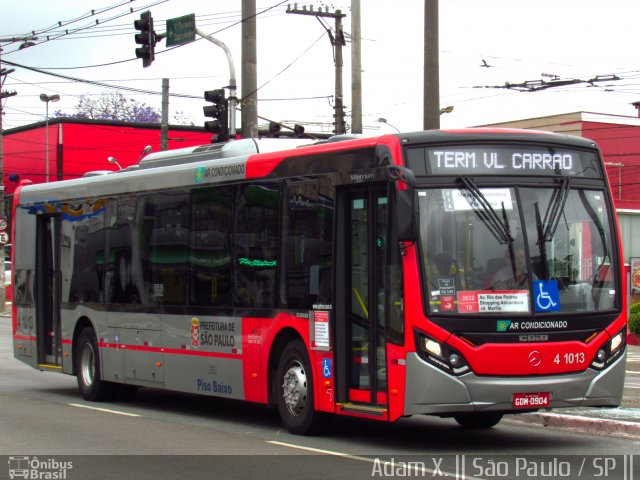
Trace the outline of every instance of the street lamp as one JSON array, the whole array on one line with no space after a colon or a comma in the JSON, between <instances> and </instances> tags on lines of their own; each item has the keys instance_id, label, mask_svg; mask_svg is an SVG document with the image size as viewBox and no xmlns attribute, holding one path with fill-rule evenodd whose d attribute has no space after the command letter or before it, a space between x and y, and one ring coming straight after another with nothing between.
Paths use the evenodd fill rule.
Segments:
<instances>
[{"instance_id":1,"label":"street lamp","mask_svg":"<svg viewBox=\"0 0 640 480\"><path fill-rule=\"evenodd\" d=\"M50 96L44 93L40 95L40 100L46 103L45 128L45 135L46 139L45 146L46 150L45 155L46 168L45 172L46 172L45 180L48 184L49 180L49 142L48 125L49 121L48 108L49 102L56 102L60 100L60 95L56 94Z\"/></svg>"},{"instance_id":2,"label":"street lamp","mask_svg":"<svg viewBox=\"0 0 640 480\"><path fill-rule=\"evenodd\" d=\"M448 107L444 107L439 110L440 115L447 113L451 113L454 109L454 107L452 106L446 106Z\"/></svg>"},{"instance_id":3,"label":"street lamp","mask_svg":"<svg viewBox=\"0 0 640 480\"><path fill-rule=\"evenodd\" d=\"M381 117L376 120L376 121L380 123L383 123L388 125L394 129L399 133L400 133L400 130L395 126L389 123L386 118Z\"/></svg>"}]
</instances>

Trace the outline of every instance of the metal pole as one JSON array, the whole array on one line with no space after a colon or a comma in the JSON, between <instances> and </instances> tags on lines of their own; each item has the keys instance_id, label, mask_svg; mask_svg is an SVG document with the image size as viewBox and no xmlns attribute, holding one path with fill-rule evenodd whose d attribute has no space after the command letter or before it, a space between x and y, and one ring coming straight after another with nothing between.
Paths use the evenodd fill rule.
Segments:
<instances>
[{"instance_id":1,"label":"metal pole","mask_svg":"<svg viewBox=\"0 0 640 480\"><path fill-rule=\"evenodd\" d=\"M236 92L237 87L236 80L235 66L231 52L227 46L222 41L215 39L215 38L199 29L196 29L196 33L203 38L215 44L224 50L227 57L230 72L229 89L229 132L230 136L235 136L236 132L235 121L236 123L236 105L237 101Z\"/></svg>"},{"instance_id":2,"label":"metal pole","mask_svg":"<svg viewBox=\"0 0 640 480\"><path fill-rule=\"evenodd\" d=\"M169 98L169 78L162 78L162 96L161 119L161 150L165 152L168 148L168 120Z\"/></svg>"},{"instance_id":3,"label":"metal pole","mask_svg":"<svg viewBox=\"0 0 640 480\"><path fill-rule=\"evenodd\" d=\"M622 167L620 167L618 168L619 174L619 183L618 194L619 194L618 198L621 199L622 197Z\"/></svg>"},{"instance_id":4,"label":"metal pole","mask_svg":"<svg viewBox=\"0 0 640 480\"><path fill-rule=\"evenodd\" d=\"M424 43L424 97L423 128L426 130L440 128L439 70L438 15L438 0L425 0Z\"/></svg>"},{"instance_id":5,"label":"metal pole","mask_svg":"<svg viewBox=\"0 0 640 480\"><path fill-rule=\"evenodd\" d=\"M618 169L618 196L617 194L619 201L622 197L622 169L625 165L624 163L614 162L606 162L603 164L607 167L617 167Z\"/></svg>"},{"instance_id":6,"label":"metal pole","mask_svg":"<svg viewBox=\"0 0 640 480\"><path fill-rule=\"evenodd\" d=\"M351 0L351 28L352 42L351 46L352 68L352 102L351 129L352 133L363 133L362 118L362 78L361 55L361 23L360 0Z\"/></svg>"},{"instance_id":7,"label":"metal pole","mask_svg":"<svg viewBox=\"0 0 640 480\"><path fill-rule=\"evenodd\" d=\"M48 123L48 111L49 99L44 103L46 103L46 108L45 131L45 182L49 184L49 146Z\"/></svg>"},{"instance_id":8,"label":"metal pole","mask_svg":"<svg viewBox=\"0 0 640 480\"><path fill-rule=\"evenodd\" d=\"M345 117L344 112L342 82L342 69L343 65L342 54L342 47L346 45L341 19L347 15L336 9L335 13L330 13L327 8L325 12L320 10L314 11L312 6L309 11L305 6L302 10L298 9L297 4L294 3L294 9L289 5L286 13L306 15L321 17L331 17L335 18L335 40L328 31L334 49L335 65L335 111L334 115L335 131L336 134L342 134L346 133Z\"/></svg>"},{"instance_id":9,"label":"metal pole","mask_svg":"<svg viewBox=\"0 0 640 480\"><path fill-rule=\"evenodd\" d=\"M242 54L241 63L242 91L241 95L242 99L242 123L241 129L243 137L248 138L258 138L258 132L257 89L257 55L256 0L242 0Z\"/></svg>"},{"instance_id":10,"label":"metal pole","mask_svg":"<svg viewBox=\"0 0 640 480\"><path fill-rule=\"evenodd\" d=\"M343 63L342 48L344 44L344 37L342 25L342 16L340 10L336 10L335 25L336 30L335 49L335 64L336 68L335 79L335 93L336 97L335 102L336 106L335 113L336 117L335 121L336 129L336 134L342 134L346 133L345 117L344 112L344 100L342 76Z\"/></svg>"},{"instance_id":11,"label":"metal pole","mask_svg":"<svg viewBox=\"0 0 640 480\"><path fill-rule=\"evenodd\" d=\"M63 180L63 130L62 123L58 123L58 131L57 154L57 180L59 181Z\"/></svg>"},{"instance_id":12,"label":"metal pole","mask_svg":"<svg viewBox=\"0 0 640 480\"><path fill-rule=\"evenodd\" d=\"M12 71L2 72L1 61L2 43L17 42L23 42L20 48L22 48L30 46L29 41L38 39L38 37L32 36L26 37L18 37L0 38L0 216L5 217L5 202L4 198L5 194L4 177L3 139L3 115L2 100L7 97L16 95L15 91L10 93L2 91L4 76ZM5 248L4 244L0 244L0 278L4 283L5 275ZM6 294L4 284L0 290L0 309L4 312L6 305Z\"/></svg>"}]
</instances>

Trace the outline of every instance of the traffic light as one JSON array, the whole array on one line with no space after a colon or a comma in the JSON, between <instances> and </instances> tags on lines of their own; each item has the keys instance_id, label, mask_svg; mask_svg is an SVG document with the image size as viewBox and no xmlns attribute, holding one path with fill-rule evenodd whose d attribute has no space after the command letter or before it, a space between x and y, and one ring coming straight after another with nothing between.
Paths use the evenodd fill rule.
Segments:
<instances>
[{"instance_id":1,"label":"traffic light","mask_svg":"<svg viewBox=\"0 0 640 480\"><path fill-rule=\"evenodd\" d=\"M141 47L135 49L136 58L143 58L143 67L149 67L155 58L155 48L156 38L153 23L153 19L150 11L146 11L140 14L140 19L134 21L134 28L140 31L140 33L135 34L135 42L141 45Z\"/></svg>"},{"instance_id":2,"label":"traffic light","mask_svg":"<svg viewBox=\"0 0 640 480\"><path fill-rule=\"evenodd\" d=\"M228 120L228 99L225 98L225 89L218 89L203 92L205 101L214 103L211 105L204 106L203 110L205 117L210 117L213 119L204 123L204 127L206 131L217 134L214 141L219 142L226 141L229 135Z\"/></svg>"},{"instance_id":3,"label":"traffic light","mask_svg":"<svg viewBox=\"0 0 640 480\"><path fill-rule=\"evenodd\" d=\"M268 136L272 138L279 138L279 135L281 130L281 126L280 124L276 122L270 121L269 124L268 129L269 133Z\"/></svg>"}]
</instances>

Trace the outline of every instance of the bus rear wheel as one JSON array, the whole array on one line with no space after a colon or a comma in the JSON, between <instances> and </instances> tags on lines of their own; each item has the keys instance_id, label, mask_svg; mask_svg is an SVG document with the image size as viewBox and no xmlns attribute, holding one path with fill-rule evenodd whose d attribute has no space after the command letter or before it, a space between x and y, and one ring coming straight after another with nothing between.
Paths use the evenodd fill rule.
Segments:
<instances>
[{"instance_id":1,"label":"bus rear wheel","mask_svg":"<svg viewBox=\"0 0 640 480\"><path fill-rule=\"evenodd\" d=\"M87 327L80 332L74 352L77 381L79 389L84 399L90 401L103 401L113 399L117 391L117 384L106 382L101 379L101 373L99 353L96 336L93 328Z\"/></svg>"},{"instance_id":2,"label":"bus rear wheel","mask_svg":"<svg viewBox=\"0 0 640 480\"><path fill-rule=\"evenodd\" d=\"M491 412L484 413L479 413L459 415L454 417L454 418L459 425L465 428L478 429L485 429L490 428L498 424L502 418L504 414Z\"/></svg>"},{"instance_id":3,"label":"bus rear wheel","mask_svg":"<svg viewBox=\"0 0 640 480\"><path fill-rule=\"evenodd\" d=\"M310 364L304 343L298 339L287 344L280 359L276 378L277 386L277 402L279 414L284 425L291 433L302 435L311 435L319 433L323 430L326 424L326 415L316 411L314 407L314 384Z\"/></svg>"}]
</instances>

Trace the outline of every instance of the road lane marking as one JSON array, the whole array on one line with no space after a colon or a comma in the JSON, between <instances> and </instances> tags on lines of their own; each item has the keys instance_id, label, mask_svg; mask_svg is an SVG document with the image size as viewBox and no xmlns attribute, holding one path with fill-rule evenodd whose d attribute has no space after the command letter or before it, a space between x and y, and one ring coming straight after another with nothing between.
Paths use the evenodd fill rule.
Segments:
<instances>
[{"instance_id":1,"label":"road lane marking","mask_svg":"<svg viewBox=\"0 0 640 480\"><path fill-rule=\"evenodd\" d=\"M372 463L374 462L374 460L366 457L356 456L345 453L328 450L320 449L298 445L281 442L277 441L267 441L267 443L302 450L323 454L336 456L348 458L350 459Z\"/></svg>"},{"instance_id":2,"label":"road lane marking","mask_svg":"<svg viewBox=\"0 0 640 480\"><path fill-rule=\"evenodd\" d=\"M115 414L125 416L136 417L140 417L140 415L131 413L125 412L109 409L95 407L79 404L74 403L70 403L69 406L93 410L102 412L107 413Z\"/></svg>"},{"instance_id":3,"label":"road lane marking","mask_svg":"<svg viewBox=\"0 0 640 480\"><path fill-rule=\"evenodd\" d=\"M334 451L322 449L276 441L267 441L265 442L275 445L312 452L321 454L330 455L363 462L380 465L393 465L393 461L388 461L377 458L370 458ZM429 469L425 467L421 467L414 471L420 472L422 476L426 476L428 474L435 476L436 473L445 477L449 477L462 480L473 480L477 477L469 477L463 474L444 471L440 470L438 462L438 466L437 470ZM415 468L418 462L412 462L412 468Z\"/></svg>"}]
</instances>

